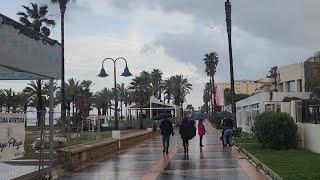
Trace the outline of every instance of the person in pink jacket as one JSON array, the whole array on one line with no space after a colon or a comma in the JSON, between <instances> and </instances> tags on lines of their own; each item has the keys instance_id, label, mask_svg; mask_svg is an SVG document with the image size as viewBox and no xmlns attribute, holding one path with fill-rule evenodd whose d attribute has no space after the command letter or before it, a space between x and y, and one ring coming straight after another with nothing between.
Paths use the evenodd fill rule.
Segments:
<instances>
[{"instance_id":1,"label":"person in pink jacket","mask_svg":"<svg viewBox=\"0 0 320 180\"><path fill-rule=\"evenodd\" d=\"M200 145L201 147L205 146L202 144L203 136L204 136L206 131L205 128L204 123L203 125L203 120L199 120L198 125L198 134L200 138Z\"/></svg>"}]
</instances>

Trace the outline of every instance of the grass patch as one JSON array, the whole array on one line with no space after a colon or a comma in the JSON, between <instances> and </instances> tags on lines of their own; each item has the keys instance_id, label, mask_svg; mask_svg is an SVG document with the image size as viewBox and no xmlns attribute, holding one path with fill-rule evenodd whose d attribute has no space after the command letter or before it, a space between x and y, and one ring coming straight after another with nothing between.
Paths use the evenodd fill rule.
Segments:
<instances>
[{"instance_id":1,"label":"grass patch","mask_svg":"<svg viewBox=\"0 0 320 180\"><path fill-rule=\"evenodd\" d=\"M83 135L83 137L81 138L75 138L67 142L66 146L68 147L74 145L90 142L90 141L101 140L111 139L112 137L112 132L110 131L103 131L99 133L101 134L95 133ZM135 130L121 130L121 134L123 135L126 134L137 131ZM99 137L100 135L100 139Z\"/></svg>"},{"instance_id":2,"label":"grass patch","mask_svg":"<svg viewBox=\"0 0 320 180\"><path fill-rule=\"evenodd\" d=\"M35 150L33 149L32 144L34 141L33 139L26 139L24 143L24 147L25 151L24 155L22 159L30 159L32 154L33 154Z\"/></svg>"},{"instance_id":3,"label":"grass patch","mask_svg":"<svg viewBox=\"0 0 320 180\"><path fill-rule=\"evenodd\" d=\"M309 152L311 151L305 150L292 149L290 150L277 150L265 149L257 142L256 138L249 134L243 133L240 140L239 138L235 139L235 143L242 148L243 148L249 152L262 162L272 169L275 172L285 180L290 180L313 179L320 179L320 154Z\"/></svg>"}]
</instances>

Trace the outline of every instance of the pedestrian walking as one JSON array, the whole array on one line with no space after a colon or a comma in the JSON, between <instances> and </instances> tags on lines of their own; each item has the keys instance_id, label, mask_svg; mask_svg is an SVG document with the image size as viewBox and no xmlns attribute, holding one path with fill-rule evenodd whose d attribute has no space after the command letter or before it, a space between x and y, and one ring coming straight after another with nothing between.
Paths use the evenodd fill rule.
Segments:
<instances>
[{"instance_id":1,"label":"pedestrian walking","mask_svg":"<svg viewBox=\"0 0 320 180\"><path fill-rule=\"evenodd\" d=\"M198 134L200 138L200 147L203 147L204 146L202 142L203 138L204 134L205 136L206 131L205 127L203 123L204 120L202 119L200 119L198 123Z\"/></svg>"},{"instance_id":2,"label":"pedestrian walking","mask_svg":"<svg viewBox=\"0 0 320 180\"><path fill-rule=\"evenodd\" d=\"M169 154L168 153L170 152L168 151L169 147L170 135L174 136L173 127L172 122L167 118L166 118L161 122L160 126L162 138L163 144L163 153Z\"/></svg>"},{"instance_id":3,"label":"pedestrian walking","mask_svg":"<svg viewBox=\"0 0 320 180\"><path fill-rule=\"evenodd\" d=\"M190 118L184 117L179 127L179 132L181 136L182 142L183 140L184 153L188 153L189 148L189 140L193 138L196 134L196 129L193 123L194 122L188 119Z\"/></svg>"},{"instance_id":4,"label":"pedestrian walking","mask_svg":"<svg viewBox=\"0 0 320 180\"><path fill-rule=\"evenodd\" d=\"M232 143L233 127L234 123L233 125L233 120L230 118L224 118L222 122L223 132L222 131L223 137L223 145L224 147L228 145L230 146L234 145Z\"/></svg>"}]
</instances>

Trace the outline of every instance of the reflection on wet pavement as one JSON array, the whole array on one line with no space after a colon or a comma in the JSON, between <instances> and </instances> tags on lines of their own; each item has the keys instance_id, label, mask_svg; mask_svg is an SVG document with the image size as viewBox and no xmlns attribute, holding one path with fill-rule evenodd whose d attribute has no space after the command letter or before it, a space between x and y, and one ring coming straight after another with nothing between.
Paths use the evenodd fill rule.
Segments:
<instances>
[{"instance_id":1,"label":"reflection on wet pavement","mask_svg":"<svg viewBox=\"0 0 320 180\"><path fill-rule=\"evenodd\" d=\"M121 151L116 155L104 161L92 165L82 170L72 173L67 176L61 177L61 179L75 179L79 180L86 179L105 179L128 180L143 179L147 180L151 179L164 180L181 180L206 179L211 180L215 179L219 180L226 179L237 179L241 180L250 179L265 179L263 175L256 171L254 167L252 166L233 149L227 148L222 148L218 133L206 122L207 129L207 133L204 138L204 147L200 149L198 136L190 141L189 153L188 155L184 154L181 140L177 135L170 139L170 144L169 155L162 155L162 143L160 138L155 138L145 142L133 148Z\"/></svg>"}]
</instances>

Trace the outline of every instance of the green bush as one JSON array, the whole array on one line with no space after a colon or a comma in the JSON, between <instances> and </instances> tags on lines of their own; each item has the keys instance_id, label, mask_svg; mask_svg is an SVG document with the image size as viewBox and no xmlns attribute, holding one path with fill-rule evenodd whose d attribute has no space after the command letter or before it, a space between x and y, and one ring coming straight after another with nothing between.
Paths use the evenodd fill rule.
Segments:
<instances>
[{"instance_id":1,"label":"green bush","mask_svg":"<svg viewBox=\"0 0 320 180\"><path fill-rule=\"evenodd\" d=\"M220 127L221 121L217 113L216 112L213 114L214 115L209 117L209 121L211 121L214 125L216 128L220 129Z\"/></svg>"},{"instance_id":2,"label":"green bush","mask_svg":"<svg viewBox=\"0 0 320 180\"><path fill-rule=\"evenodd\" d=\"M288 149L297 147L297 126L290 115L286 113L276 112L265 112L258 116L254 125L253 131L257 137L258 141L262 144L263 147L273 149Z\"/></svg>"}]
</instances>

